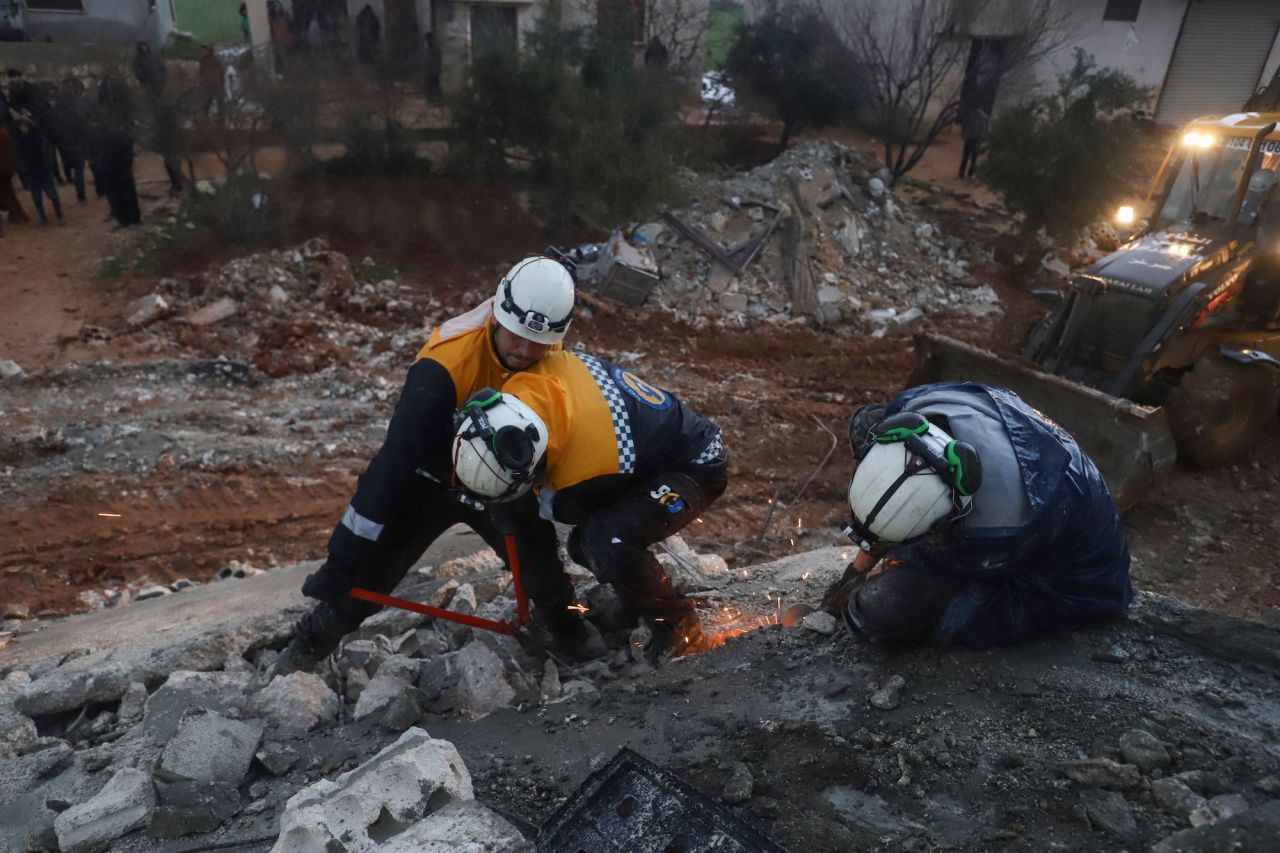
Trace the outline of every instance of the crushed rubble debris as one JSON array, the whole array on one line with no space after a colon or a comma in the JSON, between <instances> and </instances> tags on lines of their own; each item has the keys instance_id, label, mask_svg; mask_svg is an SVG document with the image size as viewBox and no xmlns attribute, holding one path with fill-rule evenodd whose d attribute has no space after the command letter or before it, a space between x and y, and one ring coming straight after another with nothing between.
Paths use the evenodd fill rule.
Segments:
<instances>
[{"instance_id":1,"label":"crushed rubble debris","mask_svg":"<svg viewBox=\"0 0 1280 853\"><path fill-rule=\"evenodd\" d=\"M995 317L1002 313L994 290L973 280L969 267L984 260L978 248L957 237L949 237L916 206L895 196L879 175L877 155L824 140L790 149L772 162L725 180L708 181L692 186L693 204L632 229L627 252L654 262L662 275L647 304L671 309L689 320L708 317L739 325L749 322L785 323L802 319L850 333L901 330L923 315ZM615 233L611 252L601 252L602 264L612 275L619 237ZM594 286L609 294L595 267L587 266L583 274L597 276Z\"/></svg>"},{"instance_id":2,"label":"crushed rubble debris","mask_svg":"<svg viewBox=\"0 0 1280 853\"><path fill-rule=\"evenodd\" d=\"M126 648L32 660L0 670L0 744L8 771L0 781L0 821L22 816L6 833L21 849L154 851L163 843L270 838L278 851L319 849L339 838L346 849L461 849L488 839L492 850L520 850L575 786L625 743L642 748L790 849L860 849L878 844L907 848L990 849L994 832L1065 842L1084 831L1089 849L1138 849L1178 838L1176 850L1243 824L1263 838L1280 830L1266 804L1279 791L1280 755L1256 744L1274 743L1276 629L1223 619L1145 594L1130 619L1013 649L896 651L861 644L813 611L784 628L779 615L791 601L815 600L847 564L847 550L830 547L739 572L688 572L710 632L722 635L709 652L652 667L634 654L632 628L611 613L594 578L576 570L578 600L614 646L608 658L574 666L528 651L512 638L383 611L364 638L350 637L317 673L270 678L270 667L297 610L293 603L271 619L234 606L216 622ZM478 553L413 571L399 592L418 601L437 595L483 613L501 614L513 605L496 555ZM193 596L264 598L254 588L280 575L272 573L127 605L137 613L180 607ZM673 566L715 563L679 539L660 555ZM1229 692L1239 703L1213 704L1207 691ZM1116 647L1130 650L1119 663L1105 654ZM111 609L76 619L120 618Z\"/></svg>"}]
</instances>

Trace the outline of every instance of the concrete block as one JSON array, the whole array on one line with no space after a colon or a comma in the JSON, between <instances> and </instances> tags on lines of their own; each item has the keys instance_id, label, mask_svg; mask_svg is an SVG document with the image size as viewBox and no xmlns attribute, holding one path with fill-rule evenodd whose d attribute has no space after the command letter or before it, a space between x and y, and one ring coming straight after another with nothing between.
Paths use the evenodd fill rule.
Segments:
<instances>
[{"instance_id":1,"label":"concrete block","mask_svg":"<svg viewBox=\"0 0 1280 853\"><path fill-rule=\"evenodd\" d=\"M159 769L176 777L207 782L222 782L238 785L246 774L264 730L264 724L259 720L245 721L232 720L212 712L200 710L188 713L181 721L174 737L165 747L159 762Z\"/></svg>"},{"instance_id":2,"label":"concrete block","mask_svg":"<svg viewBox=\"0 0 1280 853\"><path fill-rule=\"evenodd\" d=\"M155 792L150 776L139 769L127 768L115 774L97 795L83 803L71 807L55 817L54 826L60 850L64 853L94 853L108 848L114 840L146 825L155 807Z\"/></svg>"},{"instance_id":3,"label":"concrete block","mask_svg":"<svg viewBox=\"0 0 1280 853\"><path fill-rule=\"evenodd\" d=\"M415 689L410 682L393 674L378 673L362 691L353 711L354 720L361 720L384 712L400 694Z\"/></svg>"},{"instance_id":4,"label":"concrete block","mask_svg":"<svg viewBox=\"0 0 1280 853\"><path fill-rule=\"evenodd\" d=\"M372 850L403 829L422 819L429 809L440 807L453 800L474 800L470 774L455 747L447 741L434 739L420 728L414 727L365 763L333 780L321 780L303 789L289 799L280 820L280 835L271 853L306 853L327 849L341 849L355 853Z\"/></svg>"},{"instance_id":5,"label":"concrete block","mask_svg":"<svg viewBox=\"0 0 1280 853\"><path fill-rule=\"evenodd\" d=\"M23 752L36 742L38 734L34 721L17 711L0 706L0 758L7 758Z\"/></svg>"},{"instance_id":6,"label":"concrete block","mask_svg":"<svg viewBox=\"0 0 1280 853\"><path fill-rule=\"evenodd\" d=\"M505 670L500 659L492 649L480 642L472 642L459 651L432 659L423 670L419 683L426 696L429 710L440 712L456 709L474 718L484 716L499 707L507 705L515 696L515 692L505 677Z\"/></svg>"},{"instance_id":7,"label":"concrete block","mask_svg":"<svg viewBox=\"0 0 1280 853\"><path fill-rule=\"evenodd\" d=\"M334 719L340 706L339 698L320 677L310 673L295 672L285 676L277 676L264 688L255 695L257 713L271 723L282 728L299 731L307 731Z\"/></svg>"},{"instance_id":8,"label":"concrete block","mask_svg":"<svg viewBox=\"0 0 1280 853\"><path fill-rule=\"evenodd\" d=\"M232 717L246 716L253 704L246 692L251 680L247 675L216 672L197 672L180 670L171 674L164 684L146 699L143 730L163 743L173 737L183 716L192 711L205 710Z\"/></svg>"},{"instance_id":9,"label":"concrete block","mask_svg":"<svg viewBox=\"0 0 1280 853\"><path fill-rule=\"evenodd\" d=\"M136 328L149 324L164 315L169 309L169 304L161 295L154 293L142 297L130 303L124 311L126 325Z\"/></svg>"},{"instance_id":10,"label":"concrete block","mask_svg":"<svg viewBox=\"0 0 1280 853\"><path fill-rule=\"evenodd\" d=\"M91 669L73 669L60 667L28 684L15 699L15 709L29 716L36 717L74 710L91 703L116 701L123 695L132 679L126 666L120 661L106 660Z\"/></svg>"},{"instance_id":11,"label":"concrete block","mask_svg":"<svg viewBox=\"0 0 1280 853\"><path fill-rule=\"evenodd\" d=\"M383 853L533 853L536 849L532 843L526 840L514 826L495 812L475 800L452 802L384 842L379 849Z\"/></svg>"},{"instance_id":12,"label":"concrete block","mask_svg":"<svg viewBox=\"0 0 1280 853\"><path fill-rule=\"evenodd\" d=\"M212 325L225 320L236 314L239 309L237 302L229 297L224 297L189 314L182 319L189 324L199 326L205 326Z\"/></svg>"},{"instance_id":13,"label":"concrete block","mask_svg":"<svg viewBox=\"0 0 1280 853\"><path fill-rule=\"evenodd\" d=\"M158 803L149 823L148 834L153 838L171 839L193 834L212 832L241 810L240 796L235 784L182 780L170 783L158 782Z\"/></svg>"}]
</instances>

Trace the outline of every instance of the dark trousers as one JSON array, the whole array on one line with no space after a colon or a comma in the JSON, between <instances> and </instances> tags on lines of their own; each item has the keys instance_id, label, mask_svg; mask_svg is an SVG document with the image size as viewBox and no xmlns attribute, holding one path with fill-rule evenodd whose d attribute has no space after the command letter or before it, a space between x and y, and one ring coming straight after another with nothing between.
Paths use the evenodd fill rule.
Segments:
<instances>
[{"instance_id":1,"label":"dark trousers","mask_svg":"<svg viewBox=\"0 0 1280 853\"><path fill-rule=\"evenodd\" d=\"M130 226L140 223L141 219L139 201L131 165L107 163L104 178L104 186L112 214L121 226Z\"/></svg>"},{"instance_id":2,"label":"dark trousers","mask_svg":"<svg viewBox=\"0 0 1280 853\"><path fill-rule=\"evenodd\" d=\"M74 153L70 154L64 151L62 157L67 179L74 187L77 200L81 202L86 202L85 179L85 157Z\"/></svg>"},{"instance_id":3,"label":"dark trousers","mask_svg":"<svg viewBox=\"0 0 1280 853\"><path fill-rule=\"evenodd\" d=\"M963 145L963 152L958 174L959 178L973 177L981 147L981 140L971 140L965 139Z\"/></svg>"},{"instance_id":4,"label":"dark trousers","mask_svg":"<svg viewBox=\"0 0 1280 853\"><path fill-rule=\"evenodd\" d=\"M507 562L505 538L488 513L462 504L450 491L424 479L413 491L394 518L387 524L378 539L369 563L356 580L356 586L389 595L432 543L452 525L462 523L471 528ZM559 559L557 537L553 524L538 517L531 494L504 516L515 539L523 586L527 595L540 608L562 610L572 603L573 589ZM343 634L353 631L366 619L382 608L378 605L347 596L333 607L340 619L333 632Z\"/></svg>"},{"instance_id":5,"label":"dark trousers","mask_svg":"<svg viewBox=\"0 0 1280 853\"><path fill-rule=\"evenodd\" d=\"M962 580L912 566L895 566L890 564L882 572L860 584L849 597L844 613L847 624L872 640L897 640L923 643L931 638L951 598L964 585Z\"/></svg>"},{"instance_id":6,"label":"dark trousers","mask_svg":"<svg viewBox=\"0 0 1280 853\"><path fill-rule=\"evenodd\" d=\"M34 206L41 222L47 224L48 220L46 214L43 200L46 195L52 203L56 218L60 221L62 217L61 203L57 191L56 182L51 171L45 170L43 171L34 171L27 174L27 188L32 198Z\"/></svg>"},{"instance_id":7,"label":"dark trousers","mask_svg":"<svg viewBox=\"0 0 1280 853\"><path fill-rule=\"evenodd\" d=\"M647 618L676 620L693 612L692 602L677 595L664 569L648 548L680 531L705 511L725 490L727 484L725 460L705 465L688 465L678 469L638 478L623 491L617 499L593 513L572 531L567 548L574 560L592 571L600 582L612 584L622 599Z\"/></svg>"}]
</instances>

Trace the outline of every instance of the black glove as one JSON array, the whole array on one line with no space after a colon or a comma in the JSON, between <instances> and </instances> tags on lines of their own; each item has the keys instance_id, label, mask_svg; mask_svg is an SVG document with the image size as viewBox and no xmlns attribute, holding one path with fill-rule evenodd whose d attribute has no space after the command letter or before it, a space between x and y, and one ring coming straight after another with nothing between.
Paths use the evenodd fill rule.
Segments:
<instances>
[{"instance_id":1,"label":"black glove","mask_svg":"<svg viewBox=\"0 0 1280 853\"><path fill-rule=\"evenodd\" d=\"M865 404L856 409L850 419L848 427L848 438L853 455L857 458L870 433L870 429L885 418L886 406L882 404Z\"/></svg>"},{"instance_id":2,"label":"black glove","mask_svg":"<svg viewBox=\"0 0 1280 853\"><path fill-rule=\"evenodd\" d=\"M307 575L300 589L305 596L325 602L335 604L344 599L349 591L355 584L355 572L332 560L328 560L315 572Z\"/></svg>"}]
</instances>

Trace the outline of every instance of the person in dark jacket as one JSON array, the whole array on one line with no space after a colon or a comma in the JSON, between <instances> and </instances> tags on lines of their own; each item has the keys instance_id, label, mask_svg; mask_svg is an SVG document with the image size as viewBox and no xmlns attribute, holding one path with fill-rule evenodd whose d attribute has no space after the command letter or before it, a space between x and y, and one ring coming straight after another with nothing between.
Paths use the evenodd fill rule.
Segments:
<instances>
[{"instance_id":1,"label":"person in dark jacket","mask_svg":"<svg viewBox=\"0 0 1280 853\"><path fill-rule=\"evenodd\" d=\"M277 674L312 668L379 607L348 595L354 585L389 593L435 540L454 524L467 524L505 559L504 534L482 507L463 499L450 480L455 411L478 389L502 385L512 374L530 369L561 344L571 320L575 289L570 270L554 257L538 256L517 263L500 282L495 297L435 328L410 368L382 446L359 478L353 499L329 537L327 561L303 583L302 592L318 602L297 624L294 637L274 667ZM532 512L512 519L520 562L540 565L557 560L558 541L553 526ZM581 615L565 609L566 602L547 598L560 590L532 585L527 590L537 609L560 617L547 627L562 648L569 649L590 641Z\"/></svg>"},{"instance_id":2,"label":"person in dark jacket","mask_svg":"<svg viewBox=\"0 0 1280 853\"><path fill-rule=\"evenodd\" d=\"M858 462L848 491L852 517L847 531L860 550L842 579L828 591L823 608L842 614L850 629L869 638L983 645L1018 642L1039 632L1096 623L1122 614L1133 600L1126 530L1101 474L1067 432L1028 406L1010 390L969 382L946 382L906 389L886 406L864 406L851 418L849 434Z\"/></svg>"},{"instance_id":3,"label":"person in dark jacket","mask_svg":"<svg viewBox=\"0 0 1280 853\"><path fill-rule=\"evenodd\" d=\"M355 23L357 58L362 64L373 64L377 58L380 46L381 24L376 13L372 9L367 3L356 16Z\"/></svg>"},{"instance_id":4,"label":"person in dark jacket","mask_svg":"<svg viewBox=\"0 0 1280 853\"><path fill-rule=\"evenodd\" d=\"M133 172L134 150L134 140L126 129L119 127L108 127L103 134L104 151L101 160L104 172L107 192L115 218L122 228L141 223L140 206Z\"/></svg>"},{"instance_id":5,"label":"person in dark jacket","mask_svg":"<svg viewBox=\"0 0 1280 853\"><path fill-rule=\"evenodd\" d=\"M34 120L25 114L18 115L16 145L18 151L19 167L25 185L30 193L41 223L47 225L48 221L44 205L44 198L48 197L52 204L57 221L62 224L63 216L53 168L55 155L53 143L43 129L37 126Z\"/></svg>"},{"instance_id":6,"label":"person in dark jacket","mask_svg":"<svg viewBox=\"0 0 1280 853\"><path fill-rule=\"evenodd\" d=\"M149 101L156 102L162 98L167 79L167 68L164 60L152 52L150 45L146 42L140 41L136 43L132 67L135 78L141 86Z\"/></svg>"},{"instance_id":7,"label":"person in dark jacket","mask_svg":"<svg viewBox=\"0 0 1280 853\"><path fill-rule=\"evenodd\" d=\"M56 141L68 182L73 184L78 202L86 202L84 170L89 151L89 119L94 107L85 94L83 83L71 76L64 79L58 99L52 114L56 129Z\"/></svg>"},{"instance_id":8,"label":"person in dark jacket","mask_svg":"<svg viewBox=\"0 0 1280 853\"><path fill-rule=\"evenodd\" d=\"M13 188L12 179L17 170L18 164L17 150L5 124L0 122L0 211L8 211L10 223L26 223L28 219Z\"/></svg>"}]
</instances>

